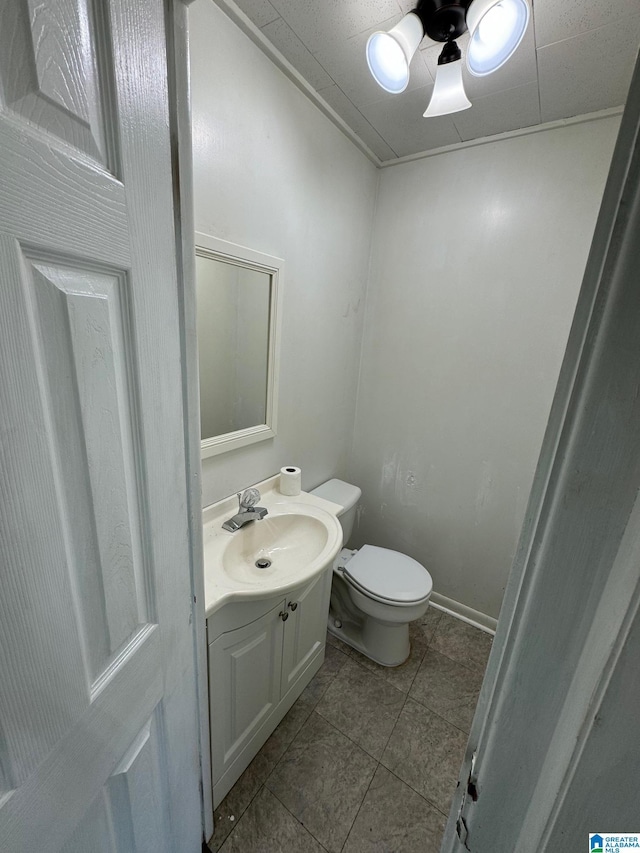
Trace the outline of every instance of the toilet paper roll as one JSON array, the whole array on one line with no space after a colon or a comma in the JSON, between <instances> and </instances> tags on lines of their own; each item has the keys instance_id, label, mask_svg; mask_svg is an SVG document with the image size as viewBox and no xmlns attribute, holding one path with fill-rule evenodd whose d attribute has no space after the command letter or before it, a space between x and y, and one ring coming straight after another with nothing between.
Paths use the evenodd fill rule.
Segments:
<instances>
[{"instance_id":1,"label":"toilet paper roll","mask_svg":"<svg viewBox=\"0 0 640 853\"><path fill-rule=\"evenodd\" d=\"M282 494L288 496L295 496L300 494L301 488L301 469L293 466L286 466L280 469L280 480L279 489Z\"/></svg>"}]
</instances>

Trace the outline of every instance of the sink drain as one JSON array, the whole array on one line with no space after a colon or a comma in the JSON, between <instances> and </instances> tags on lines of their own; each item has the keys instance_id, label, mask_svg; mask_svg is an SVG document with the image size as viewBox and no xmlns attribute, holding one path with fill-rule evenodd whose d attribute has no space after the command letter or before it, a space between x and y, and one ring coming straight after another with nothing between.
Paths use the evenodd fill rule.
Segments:
<instances>
[{"instance_id":1,"label":"sink drain","mask_svg":"<svg viewBox=\"0 0 640 853\"><path fill-rule=\"evenodd\" d=\"M271 567L271 560L264 558L260 558L255 561L255 566L260 569L265 569Z\"/></svg>"}]
</instances>

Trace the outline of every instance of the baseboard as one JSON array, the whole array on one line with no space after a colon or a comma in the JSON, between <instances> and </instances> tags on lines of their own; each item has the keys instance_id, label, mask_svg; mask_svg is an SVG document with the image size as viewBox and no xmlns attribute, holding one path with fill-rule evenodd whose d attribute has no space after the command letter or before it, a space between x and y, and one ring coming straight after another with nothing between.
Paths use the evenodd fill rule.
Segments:
<instances>
[{"instance_id":1,"label":"baseboard","mask_svg":"<svg viewBox=\"0 0 640 853\"><path fill-rule=\"evenodd\" d=\"M495 634L497 623L496 619L436 592L432 592L430 600L430 605L437 609L447 613L490 634Z\"/></svg>"}]
</instances>

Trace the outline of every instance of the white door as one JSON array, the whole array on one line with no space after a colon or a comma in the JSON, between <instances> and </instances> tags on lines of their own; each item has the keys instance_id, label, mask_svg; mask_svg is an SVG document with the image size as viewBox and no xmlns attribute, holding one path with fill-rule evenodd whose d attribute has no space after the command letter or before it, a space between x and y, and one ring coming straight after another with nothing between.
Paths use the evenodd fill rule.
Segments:
<instances>
[{"instance_id":1,"label":"white door","mask_svg":"<svg viewBox=\"0 0 640 853\"><path fill-rule=\"evenodd\" d=\"M28 853L43 849L71 853L194 853L201 845L197 725L189 561L180 335L173 222L164 6L161 0L0 0L0 851Z\"/></svg>"}]
</instances>

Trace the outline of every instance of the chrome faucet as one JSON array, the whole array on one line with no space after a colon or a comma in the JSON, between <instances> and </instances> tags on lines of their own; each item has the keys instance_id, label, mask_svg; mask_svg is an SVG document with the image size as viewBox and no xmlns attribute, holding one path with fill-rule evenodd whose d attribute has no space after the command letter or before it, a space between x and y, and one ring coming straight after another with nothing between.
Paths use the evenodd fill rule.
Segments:
<instances>
[{"instance_id":1,"label":"chrome faucet","mask_svg":"<svg viewBox=\"0 0 640 853\"><path fill-rule=\"evenodd\" d=\"M260 493L256 488L251 488L237 494L238 500L238 513L226 521L222 524L222 528L230 532L234 532L240 529L249 522L262 519L268 514L268 510L263 507L255 506L260 499Z\"/></svg>"}]
</instances>

